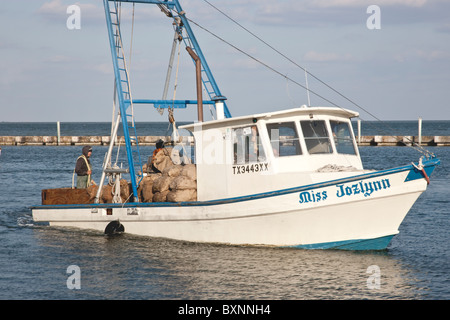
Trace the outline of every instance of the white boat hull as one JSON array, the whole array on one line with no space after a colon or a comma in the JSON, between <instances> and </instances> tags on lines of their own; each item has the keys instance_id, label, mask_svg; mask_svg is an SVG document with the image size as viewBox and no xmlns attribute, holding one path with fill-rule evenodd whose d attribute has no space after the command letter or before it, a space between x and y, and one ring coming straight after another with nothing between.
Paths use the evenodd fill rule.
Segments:
<instances>
[{"instance_id":1,"label":"white boat hull","mask_svg":"<svg viewBox=\"0 0 450 320\"><path fill-rule=\"evenodd\" d=\"M212 201L185 203L137 203L121 205L114 204L41 206L33 208L33 217L35 221L46 221L52 226L72 227L105 231L107 225L113 221L119 221L126 233L155 237L161 237L194 242L204 242L242 245L291 246L305 248L380 249L384 249L394 235L398 233L399 226L410 209L422 192L426 190L427 182L420 173L412 167L399 170L379 172L305 186L250 196ZM429 174L434 169L434 165L425 169Z\"/></svg>"}]
</instances>

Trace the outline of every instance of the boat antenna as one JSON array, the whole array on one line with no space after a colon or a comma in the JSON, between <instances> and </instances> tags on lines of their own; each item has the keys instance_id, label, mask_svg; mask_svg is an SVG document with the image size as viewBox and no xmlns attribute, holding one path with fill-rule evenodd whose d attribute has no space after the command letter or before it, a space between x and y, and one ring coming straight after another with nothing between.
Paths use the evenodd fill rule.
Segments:
<instances>
[{"instance_id":1,"label":"boat antenna","mask_svg":"<svg viewBox=\"0 0 450 320\"><path fill-rule=\"evenodd\" d=\"M311 106L310 100L309 87L308 85L307 72L305 68L305 80L306 88L307 88L306 90L307 94L308 106Z\"/></svg>"}]
</instances>

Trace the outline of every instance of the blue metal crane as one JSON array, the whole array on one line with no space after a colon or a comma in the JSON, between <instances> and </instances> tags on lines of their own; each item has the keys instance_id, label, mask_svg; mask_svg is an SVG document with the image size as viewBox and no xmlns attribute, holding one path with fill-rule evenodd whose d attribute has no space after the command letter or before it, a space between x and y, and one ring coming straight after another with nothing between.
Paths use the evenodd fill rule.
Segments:
<instances>
[{"instance_id":1,"label":"blue metal crane","mask_svg":"<svg viewBox=\"0 0 450 320\"><path fill-rule=\"evenodd\" d=\"M133 99L131 92L128 70L124 53L120 27L119 8L119 2L132 3L141 3L158 5L163 12L168 16L174 19L177 33L179 34L186 46L190 48L196 55L200 61L201 65L201 80L206 92L208 93L210 100L201 101L204 104L214 104L218 101L223 103L225 117L229 118L231 115L225 102L226 98L221 93L191 28L187 17L178 0L103 0L115 77L115 83L121 118L129 166L129 170L134 198L133 202L139 202L137 189L143 177L142 163L139 148L133 112L133 105L138 103L151 104L158 108L166 108L170 107L185 108L187 104L199 104L198 100L175 100ZM140 170L141 174L136 174L136 169Z\"/></svg>"}]
</instances>

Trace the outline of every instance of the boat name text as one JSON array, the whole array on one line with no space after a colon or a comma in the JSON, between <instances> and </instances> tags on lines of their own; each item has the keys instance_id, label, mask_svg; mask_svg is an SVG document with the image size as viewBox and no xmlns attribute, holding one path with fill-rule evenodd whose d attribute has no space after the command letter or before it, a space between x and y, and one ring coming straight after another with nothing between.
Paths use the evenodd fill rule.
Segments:
<instances>
[{"instance_id":1,"label":"boat name text","mask_svg":"<svg viewBox=\"0 0 450 320\"><path fill-rule=\"evenodd\" d=\"M337 184L336 187L337 188L336 195L339 199L345 196L352 196L361 194L365 197L369 197L375 192L381 190L390 188L391 186L389 179L383 179L381 180L366 182L360 181L354 184ZM300 204L312 202L318 202L327 200L328 196L327 191L304 191L299 194L299 202Z\"/></svg>"},{"instance_id":2,"label":"boat name text","mask_svg":"<svg viewBox=\"0 0 450 320\"><path fill-rule=\"evenodd\" d=\"M366 197L370 196L374 192L379 190L384 189L390 188L390 184L389 179L383 179L378 181L368 182L363 182L361 181L358 183L350 185L341 184L335 185L338 189L337 194L336 192L337 197L350 196L359 194L363 194Z\"/></svg>"},{"instance_id":3,"label":"boat name text","mask_svg":"<svg viewBox=\"0 0 450 320\"><path fill-rule=\"evenodd\" d=\"M306 192L301 192L299 196L299 203L318 202L324 200L326 200L328 196L327 195L327 191L320 192L308 191L304 191Z\"/></svg>"}]
</instances>

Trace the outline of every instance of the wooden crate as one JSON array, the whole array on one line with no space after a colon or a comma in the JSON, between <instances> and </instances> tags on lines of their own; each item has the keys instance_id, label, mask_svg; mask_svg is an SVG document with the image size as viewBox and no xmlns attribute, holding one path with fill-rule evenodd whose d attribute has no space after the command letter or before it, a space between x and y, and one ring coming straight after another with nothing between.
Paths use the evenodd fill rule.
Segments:
<instances>
[{"instance_id":1,"label":"wooden crate","mask_svg":"<svg viewBox=\"0 0 450 320\"><path fill-rule=\"evenodd\" d=\"M93 203L93 199L89 199L91 198L86 189L59 188L57 189L46 189L42 190L42 204L45 205L73 204L82 204Z\"/></svg>"}]
</instances>

